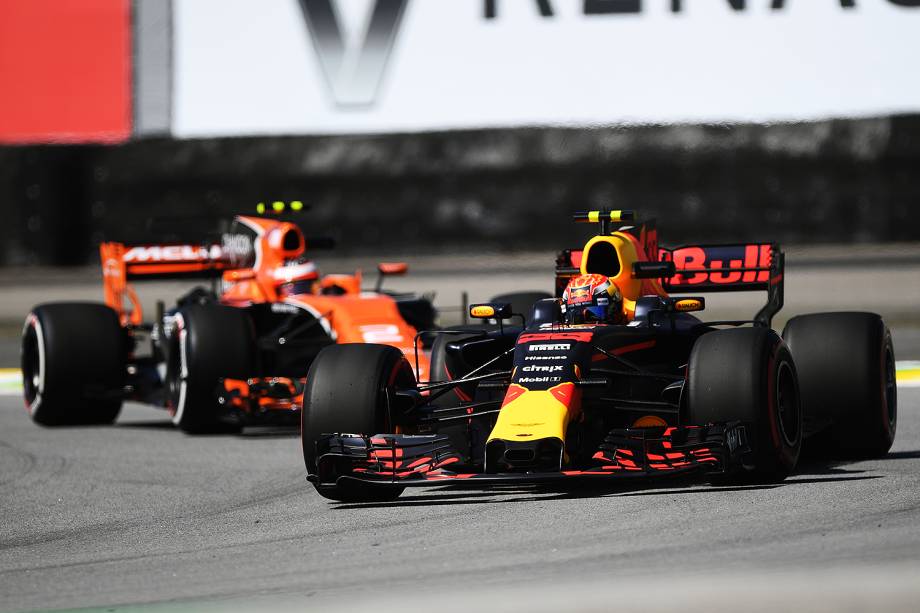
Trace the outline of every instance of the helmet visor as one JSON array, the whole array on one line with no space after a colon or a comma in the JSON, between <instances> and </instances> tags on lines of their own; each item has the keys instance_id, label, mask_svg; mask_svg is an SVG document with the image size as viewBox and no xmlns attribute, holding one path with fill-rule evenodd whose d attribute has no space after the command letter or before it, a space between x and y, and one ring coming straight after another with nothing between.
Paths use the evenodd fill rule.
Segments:
<instances>
[{"instance_id":1,"label":"helmet visor","mask_svg":"<svg viewBox=\"0 0 920 613\"><path fill-rule=\"evenodd\" d=\"M565 317L566 323L573 324L578 324L598 322L604 322L606 318L606 307L602 306L580 306L578 307L569 307Z\"/></svg>"},{"instance_id":2,"label":"helmet visor","mask_svg":"<svg viewBox=\"0 0 920 613\"><path fill-rule=\"evenodd\" d=\"M602 322L606 319L607 306L585 306L583 309L583 318L586 323L595 321Z\"/></svg>"},{"instance_id":3,"label":"helmet visor","mask_svg":"<svg viewBox=\"0 0 920 613\"><path fill-rule=\"evenodd\" d=\"M289 296L313 293L313 287L315 283L315 279L306 279L283 284L280 286L279 290L282 296Z\"/></svg>"}]
</instances>

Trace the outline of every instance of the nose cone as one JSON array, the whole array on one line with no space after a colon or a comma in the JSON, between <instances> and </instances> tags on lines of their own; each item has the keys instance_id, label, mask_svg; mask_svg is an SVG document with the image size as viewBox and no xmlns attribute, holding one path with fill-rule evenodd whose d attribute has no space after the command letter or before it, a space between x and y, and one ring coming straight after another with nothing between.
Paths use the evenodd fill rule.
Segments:
<instances>
[{"instance_id":1,"label":"nose cone","mask_svg":"<svg viewBox=\"0 0 920 613\"><path fill-rule=\"evenodd\" d=\"M495 468L532 468L551 460L553 465L545 468L559 470L567 426L580 409L579 395L573 382L565 382L546 390L530 390L518 384L511 384L507 393L496 423L487 442L487 465L495 463Z\"/></svg>"}]
</instances>

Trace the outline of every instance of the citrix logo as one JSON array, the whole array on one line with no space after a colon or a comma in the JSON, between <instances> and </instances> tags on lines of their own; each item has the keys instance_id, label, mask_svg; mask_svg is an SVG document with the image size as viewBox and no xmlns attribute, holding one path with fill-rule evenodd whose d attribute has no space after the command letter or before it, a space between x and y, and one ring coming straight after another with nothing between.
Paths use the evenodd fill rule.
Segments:
<instances>
[{"instance_id":1,"label":"citrix logo","mask_svg":"<svg viewBox=\"0 0 920 613\"><path fill-rule=\"evenodd\" d=\"M564 366L560 365L549 365L545 366L537 365L530 365L522 368L522 372L545 372L550 373L555 372L559 372L563 371Z\"/></svg>"},{"instance_id":2,"label":"citrix logo","mask_svg":"<svg viewBox=\"0 0 920 613\"><path fill-rule=\"evenodd\" d=\"M353 45L348 44L339 20L335 0L299 0L320 65L336 105L342 107L370 106L375 102L408 0L375 0L363 36Z\"/></svg>"}]
</instances>

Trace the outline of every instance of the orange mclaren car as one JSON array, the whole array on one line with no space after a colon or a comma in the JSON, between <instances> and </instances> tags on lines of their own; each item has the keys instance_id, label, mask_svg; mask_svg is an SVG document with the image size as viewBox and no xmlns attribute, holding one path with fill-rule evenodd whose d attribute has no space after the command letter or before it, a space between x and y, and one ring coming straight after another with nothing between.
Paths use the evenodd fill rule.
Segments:
<instances>
[{"instance_id":1,"label":"orange mclaren car","mask_svg":"<svg viewBox=\"0 0 920 613\"><path fill-rule=\"evenodd\" d=\"M321 275L306 253L324 239L307 240L297 224L276 217L236 216L220 238L200 244L128 244L108 241L100 246L104 286L104 303L49 303L35 306L25 320L22 350L25 406L34 421L45 426L114 422L125 399L167 408L177 426L187 432L226 431L254 423L296 422L301 406L306 368L323 347L336 343L379 343L397 348L417 364L416 377L427 378L428 358L418 347L418 330L434 328L435 313L430 300L422 296L381 291L383 276L406 273L405 263L380 263L377 286L372 292L362 289L362 273ZM168 310L160 303L153 321L146 320L131 281L188 278L212 278L212 288L198 287L184 295Z\"/></svg>"}]
</instances>

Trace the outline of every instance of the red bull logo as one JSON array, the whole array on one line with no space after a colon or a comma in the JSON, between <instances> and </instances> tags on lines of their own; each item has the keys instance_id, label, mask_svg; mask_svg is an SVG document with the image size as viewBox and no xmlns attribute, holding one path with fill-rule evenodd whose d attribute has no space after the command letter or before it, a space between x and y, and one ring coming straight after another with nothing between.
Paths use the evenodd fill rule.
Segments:
<instances>
[{"instance_id":1,"label":"red bull logo","mask_svg":"<svg viewBox=\"0 0 920 613\"><path fill-rule=\"evenodd\" d=\"M578 304L591 301L592 297L591 286L584 286L582 287L569 288L567 302L569 304Z\"/></svg>"}]
</instances>

